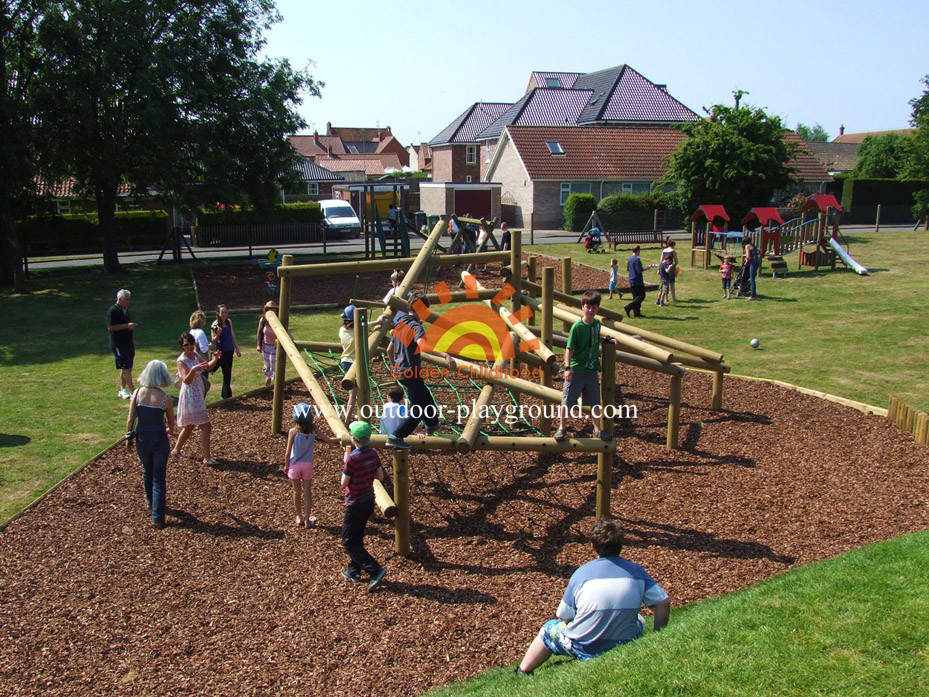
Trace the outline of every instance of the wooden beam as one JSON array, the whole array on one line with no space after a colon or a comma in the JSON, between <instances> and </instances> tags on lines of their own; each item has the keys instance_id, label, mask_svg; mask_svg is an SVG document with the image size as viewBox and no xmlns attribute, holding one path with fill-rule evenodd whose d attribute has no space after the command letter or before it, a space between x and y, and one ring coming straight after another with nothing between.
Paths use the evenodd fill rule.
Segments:
<instances>
[{"instance_id":1,"label":"wooden beam","mask_svg":"<svg viewBox=\"0 0 929 697\"><path fill-rule=\"evenodd\" d=\"M615 441L605 442L597 438L570 438L563 441L557 441L553 438L509 436L482 436L476 439L473 450L535 452L606 452L615 450L616 445ZM429 450L458 451L458 439L445 436L413 436L406 439L412 450ZM372 435L369 443L372 447L380 449L386 448L387 435ZM397 500L395 483L395 501L399 507L401 503Z\"/></svg>"},{"instance_id":2,"label":"wooden beam","mask_svg":"<svg viewBox=\"0 0 929 697\"><path fill-rule=\"evenodd\" d=\"M553 317L554 267L547 266L542 269L542 278L541 307L542 311L541 326L541 343L549 349L554 349L553 338ZM553 380L554 365L543 366L542 387L552 388ZM540 421L539 429L546 438L551 434L552 418L543 415Z\"/></svg>"},{"instance_id":3,"label":"wooden beam","mask_svg":"<svg viewBox=\"0 0 929 697\"><path fill-rule=\"evenodd\" d=\"M375 502L382 514L386 518L394 518L397 514L397 507L384 486L379 480L374 480Z\"/></svg>"},{"instance_id":4,"label":"wooden beam","mask_svg":"<svg viewBox=\"0 0 929 697\"><path fill-rule=\"evenodd\" d=\"M409 556L411 549L410 542L409 467L408 454L405 450L395 449L392 455L394 494L394 499L396 503L397 513L394 519L395 535L395 550L402 556ZM386 440L387 436L373 436L371 440L380 439Z\"/></svg>"},{"instance_id":5,"label":"wooden beam","mask_svg":"<svg viewBox=\"0 0 929 697\"><path fill-rule=\"evenodd\" d=\"M272 313L268 313L266 317L277 337L278 345L283 348L286 354L291 360L296 371L303 381L336 437L340 439L343 445L351 445L351 436L345 424L337 415L326 393L306 364L298 348L287 330L276 316Z\"/></svg>"},{"instance_id":6,"label":"wooden beam","mask_svg":"<svg viewBox=\"0 0 929 697\"><path fill-rule=\"evenodd\" d=\"M283 265L278 268L278 274L282 279L285 275L294 277L298 276L302 277L328 275L355 274L374 271L381 271L410 268L415 264L418 257L412 258L398 258L363 260L347 262L334 262L321 264L293 265L282 272ZM430 258L426 266L430 268L460 265L466 265L470 263L504 262L509 260L511 253L504 251L487 252L455 255L449 254L436 255ZM429 245L425 245L420 250L426 249Z\"/></svg>"},{"instance_id":7,"label":"wooden beam","mask_svg":"<svg viewBox=\"0 0 929 697\"><path fill-rule=\"evenodd\" d=\"M483 387L478 397L473 403L473 409L457 442L459 452L464 453L470 452L480 434L480 430L484 420L484 413L492 398L495 386L488 382ZM494 363L494 368L501 368L508 362L502 359Z\"/></svg>"},{"instance_id":8,"label":"wooden beam","mask_svg":"<svg viewBox=\"0 0 929 697\"><path fill-rule=\"evenodd\" d=\"M672 363L666 364L644 356L623 351L616 349L616 360L621 363L672 376L679 375L683 375L685 369ZM567 344L567 337L556 333L553 337L553 342L556 347L566 348Z\"/></svg>"},{"instance_id":9,"label":"wooden beam","mask_svg":"<svg viewBox=\"0 0 929 697\"><path fill-rule=\"evenodd\" d=\"M366 344L367 334L367 309L356 307L353 314L353 326L355 353L356 375L357 390L356 395L356 412L359 420L370 421L370 415L371 399L369 377L369 358ZM365 419L363 409L366 405L369 409L369 417Z\"/></svg>"},{"instance_id":10,"label":"wooden beam","mask_svg":"<svg viewBox=\"0 0 929 697\"><path fill-rule=\"evenodd\" d=\"M682 378L679 376L672 376L671 383L668 413L667 436L666 448L670 451L678 448L679 426L681 409L682 391Z\"/></svg>"},{"instance_id":11,"label":"wooden beam","mask_svg":"<svg viewBox=\"0 0 929 697\"><path fill-rule=\"evenodd\" d=\"M283 395L285 383L286 365L286 354L278 341L275 358L275 374L272 401L272 419L271 428L272 436L282 432L283 410ZM281 277L279 288L278 320L286 333L289 323L290 305L292 285L290 277ZM282 263L278 270L291 266L293 262L293 255L282 255Z\"/></svg>"},{"instance_id":12,"label":"wooden beam","mask_svg":"<svg viewBox=\"0 0 929 697\"><path fill-rule=\"evenodd\" d=\"M616 351L613 345L604 344L602 348L601 399L601 408L605 410L601 417L601 425L606 432L615 435L614 423L616 368ZM611 495L613 451L609 450L598 454L596 504L596 515L597 519L611 517ZM606 413L611 414L608 420Z\"/></svg>"}]
</instances>

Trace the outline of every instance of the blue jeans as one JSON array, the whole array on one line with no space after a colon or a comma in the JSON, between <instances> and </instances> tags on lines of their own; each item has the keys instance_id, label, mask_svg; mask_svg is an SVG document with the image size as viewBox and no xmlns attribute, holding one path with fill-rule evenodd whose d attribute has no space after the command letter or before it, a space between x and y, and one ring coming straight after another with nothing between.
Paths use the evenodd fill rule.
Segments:
<instances>
[{"instance_id":1,"label":"blue jeans","mask_svg":"<svg viewBox=\"0 0 929 697\"><path fill-rule=\"evenodd\" d=\"M427 428L432 429L439 426L438 409L431 393L422 378L401 378L397 381L406 389L409 399L408 413L410 413L413 406L418 406L414 411L416 416L410 415L399 425L395 433L396 437L403 439L411 435L420 421L424 422Z\"/></svg>"},{"instance_id":2,"label":"blue jeans","mask_svg":"<svg viewBox=\"0 0 929 697\"><path fill-rule=\"evenodd\" d=\"M166 478L166 467L170 450L170 446L167 436L163 433L157 435L141 433L137 436L136 447L137 453L143 468L143 479L147 501L151 510L151 519L154 524L165 523Z\"/></svg>"},{"instance_id":3,"label":"blue jeans","mask_svg":"<svg viewBox=\"0 0 929 697\"><path fill-rule=\"evenodd\" d=\"M761 265L752 264L749 269L750 281L750 297L756 297L756 279Z\"/></svg>"}]
</instances>

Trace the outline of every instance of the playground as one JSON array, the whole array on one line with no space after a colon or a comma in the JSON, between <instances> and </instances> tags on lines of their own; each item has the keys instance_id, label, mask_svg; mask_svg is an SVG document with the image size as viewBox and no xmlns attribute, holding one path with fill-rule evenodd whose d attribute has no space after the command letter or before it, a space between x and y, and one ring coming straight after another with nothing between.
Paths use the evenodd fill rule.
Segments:
<instances>
[{"instance_id":1,"label":"playground","mask_svg":"<svg viewBox=\"0 0 929 697\"><path fill-rule=\"evenodd\" d=\"M557 605L567 574L591 555L584 536L594 518L595 455L473 452L466 455L413 450L410 456L412 552L408 559L394 554L392 522L376 516L370 525L369 546L390 570L383 587L371 597L336 577L345 560L340 544L339 449L321 443L314 492L321 527L312 532L292 527L281 464L283 440L269 433L270 391L214 409L214 453L223 464L210 469L192 461L172 462L168 485L168 529L159 533L146 523L135 455L118 446L89 464L0 535L0 614L7 638L0 649L0 677L11 693L132 694L142 692L234 694L284 693L410 695L516 660L540 622ZM929 487L925 453L884 419L765 383L728 379L724 411L710 410L710 377L690 373L685 377L680 450L665 450L667 389L665 377L620 365L616 377L626 399L640 408L634 426L619 433L612 484L613 511L628 530L627 553L658 577L678 605L744 588L804 564L929 526L923 492ZM285 393L286 406L310 397L294 383ZM821 434L843 433L841 448Z\"/></svg>"},{"instance_id":2,"label":"playground","mask_svg":"<svg viewBox=\"0 0 929 697\"><path fill-rule=\"evenodd\" d=\"M410 550L407 556L396 554L395 521L378 516L372 522L369 545L390 571L379 593L369 597L336 577L344 561L340 545L339 449L320 444L314 491L320 525L314 532L295 528L284 504L286 482L280 467L284 440L271 434L272 392L264 390L214 408L214 454L222 464L209 468L187 460L171 463L167 530L160 534L144 522L136 456L118 445L97 458L6 528L0 539L0 614L10 639L0 650L0 676L24 693L75 690L88 694L172 690L229 694L301 691L393 695L415 694L514 661L561 596L565 577L591 554L584 535L597 513L599 455L592 452L462 452L414 449L408 456ZM727 377L724 404L713 409L714 378L690 370L684 375L675 449L668 446L668 375L622 363L615 370L617 389L639 412L631 424L618 422L608 486L612 511L628 531L626 553L661 579L677 606L750 586L791 569L929 525L924 494L929 478L925 452L886 419L772 384ZM283 407L314 398L299 382L282 388ZM569 429L583 442L590 425L569 421ZM381 451L390 481L396 479L393 460ZM214 291L202 278L197 283L202 296ZM718 327L713 345L731 341Z\"/></svg>"}]
</instances>

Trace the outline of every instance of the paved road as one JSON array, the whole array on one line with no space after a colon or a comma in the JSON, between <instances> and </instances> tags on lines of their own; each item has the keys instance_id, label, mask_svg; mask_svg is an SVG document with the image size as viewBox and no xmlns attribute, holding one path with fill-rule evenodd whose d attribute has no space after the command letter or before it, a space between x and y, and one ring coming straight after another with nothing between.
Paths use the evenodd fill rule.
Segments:
<instances>
[{"instance_id":1,"label":"paved road","mask_svg":"<svg viewBox=\"0 0 929 697\"><path fill-rule=\"evenodd\" d=\"M102 257L98 255L80 255L71 257L39 258L29 261L29 269L46 269L102 266ZM252 256L262 256L270 247L254 247L250 255L248 247L211 250L193 249L198 260L246 259ZM538 230L531 234L524 231L523 245L533 244L574 243L579 234L560 230ZM329 254L361 252L365 249L362 241L345 241L337 243L327 243L326 248ZM120 260L123 265L151 262L157 260L159 252L136 252L120 254ZM323 254L323 243L302 245L288 245L280 251L302 255ZM856 233L873 231L873 226L842 226L843 231ZM683 230L677 230L666 233L676 240L689 239L690 233ZM881 231L912 230L911 226L883 226ZM412 237L410 241L412 250L419 249L423 242L417 237ZM185 261L190 259L185 247L182 257ZM170 254L165 254L165 260L171 261Z\"/></svg>"}]
</instances>

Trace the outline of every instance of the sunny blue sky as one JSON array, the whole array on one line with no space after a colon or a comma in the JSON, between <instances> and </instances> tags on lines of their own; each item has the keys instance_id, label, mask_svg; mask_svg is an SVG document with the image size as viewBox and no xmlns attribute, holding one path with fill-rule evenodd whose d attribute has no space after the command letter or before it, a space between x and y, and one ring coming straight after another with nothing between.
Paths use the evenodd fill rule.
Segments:
<instances>
[{"instance_id":1,"label":"sunny blue sky","mask_svg":"<svg viewBox=\"0 0 929 697\"><path fill-rule=\"evenodd\" d=\"M447 2L440 0L321 2L314 0L276 0L284 20L270 31L267 55L287 58L298 68L313 60L312 75L326 83L321 99L306 100L301 111L310 128L324 132L327 120L338 126L389 126L403 144L429 140L474 101L514 102L523 94L532 70L588 72L626 63L655 83L666 83L671 94L698 113L715 103L732 103L732 90L748 91L744 101L781 116L788 125L821 123L833 138L844 123L847 133L908 127L909 100L922 92L921 77L929 72L929 51L924 34L929 23L929 2L922 0L819 2L713 2L598 0L577 3L534 0Z\"/></svg>"}]
</instances>

